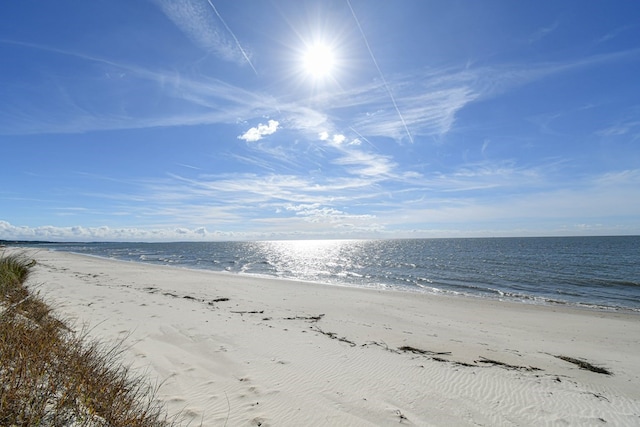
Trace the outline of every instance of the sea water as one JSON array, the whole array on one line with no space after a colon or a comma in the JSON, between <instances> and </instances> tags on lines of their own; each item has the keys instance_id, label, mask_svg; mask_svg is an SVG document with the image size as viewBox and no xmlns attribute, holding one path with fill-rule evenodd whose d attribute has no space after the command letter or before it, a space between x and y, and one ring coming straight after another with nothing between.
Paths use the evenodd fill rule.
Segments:
<instances>
[{"instance_id":1,"label":"sea water","mask_svg":"<svg viewBox=\"0 0 640 427\"><path fill-rule=\"evenodd\" d=\"M155 243L51 243L37 245L47 248L122 260L317 282L326 284L402 291L450 294L519 301L527 303L580 305L603 309L627 309L640 312L640 236L612 237L479 238L459 239L348 240L315 240L239 242Z\"/></svg>"}]
</instances>

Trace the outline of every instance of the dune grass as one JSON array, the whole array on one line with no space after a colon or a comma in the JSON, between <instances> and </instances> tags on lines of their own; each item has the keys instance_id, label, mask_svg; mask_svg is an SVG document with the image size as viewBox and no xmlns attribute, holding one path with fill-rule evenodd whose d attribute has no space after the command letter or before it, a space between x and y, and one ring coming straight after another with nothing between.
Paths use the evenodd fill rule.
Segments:
<instances>
[{"instance_id":1,"label":"dune grass","mask_svg":"<svg viewBox=\"0 0 640 427\"><path fill-rule=\"evenodd\" d=\"M154 398L155 389L141 375L134 375L130 369L121 363L122 343L109 346L88 338L86 333L76 333L55 316L51 308L25 285L30 272L35 262L22 255L10 255L0 254L0 425L35 426L164 426L175 425L175 421L170 421L165 410Z\"/></svg>"}]
</instances>

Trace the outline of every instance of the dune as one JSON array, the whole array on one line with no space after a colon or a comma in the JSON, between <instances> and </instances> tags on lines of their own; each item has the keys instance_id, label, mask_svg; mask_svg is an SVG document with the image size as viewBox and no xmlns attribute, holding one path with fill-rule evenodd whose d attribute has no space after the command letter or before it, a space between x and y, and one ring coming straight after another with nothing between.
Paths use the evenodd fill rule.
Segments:
<instances>
[{"instance_id":1,"label":"dune","mask_svg":"<svg viewBox=\"0 0 640 427\"><path fill-rule=\"evenodd\" d=\"M160 386L157 396L173 415L179 413L185 424L211 426L367 426L404 425L426 426L505 425L640 425L640 314L632 312L591 310L559 305L532 305L475 298L361 289L117 261L61 252L29 250L37 263L29 282L52 306L78 329L89 327L90 335L106 342L126 339L125 361Z\"/></svg>"}]
</instances>

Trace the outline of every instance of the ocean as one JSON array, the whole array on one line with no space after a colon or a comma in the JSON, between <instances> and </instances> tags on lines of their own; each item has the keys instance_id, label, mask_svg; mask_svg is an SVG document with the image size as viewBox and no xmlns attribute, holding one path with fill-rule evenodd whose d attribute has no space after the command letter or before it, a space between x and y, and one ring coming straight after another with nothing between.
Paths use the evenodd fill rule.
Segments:
<instances>
[{"instance_id":1,"label":"ocean","mask_svg":"<svg viewBox=\"0 0 640 427\"><path fill-rule=\"evenodd\" d=\"M478 238L378 240L310 240L288 241L158 243L42 243L29 246L77 253L120 260L316 282L334 285L413 292L446 294L515 301L532 304L557 304L582 306L607 310L629 310L640 312L640 236L602 237Z\"/></svg>"}]
</instances>

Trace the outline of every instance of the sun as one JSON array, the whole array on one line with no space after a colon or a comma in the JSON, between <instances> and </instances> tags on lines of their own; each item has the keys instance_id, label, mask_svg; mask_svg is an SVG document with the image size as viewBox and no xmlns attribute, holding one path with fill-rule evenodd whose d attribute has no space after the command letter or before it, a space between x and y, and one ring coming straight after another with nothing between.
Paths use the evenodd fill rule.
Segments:
<instances>
[{"instance_id":1,"label":"sun","mask_svg":"<svg viewBox=\"0 0 640 427\"><path fill-rule=\"evenodd\" d=\"M307 74L316 79L320 79L328 77L331 75L335 67L335 54L332 48L326 44L319 43L308 46L302 57L302 65Z\"/></svg>"}]
</instances>

